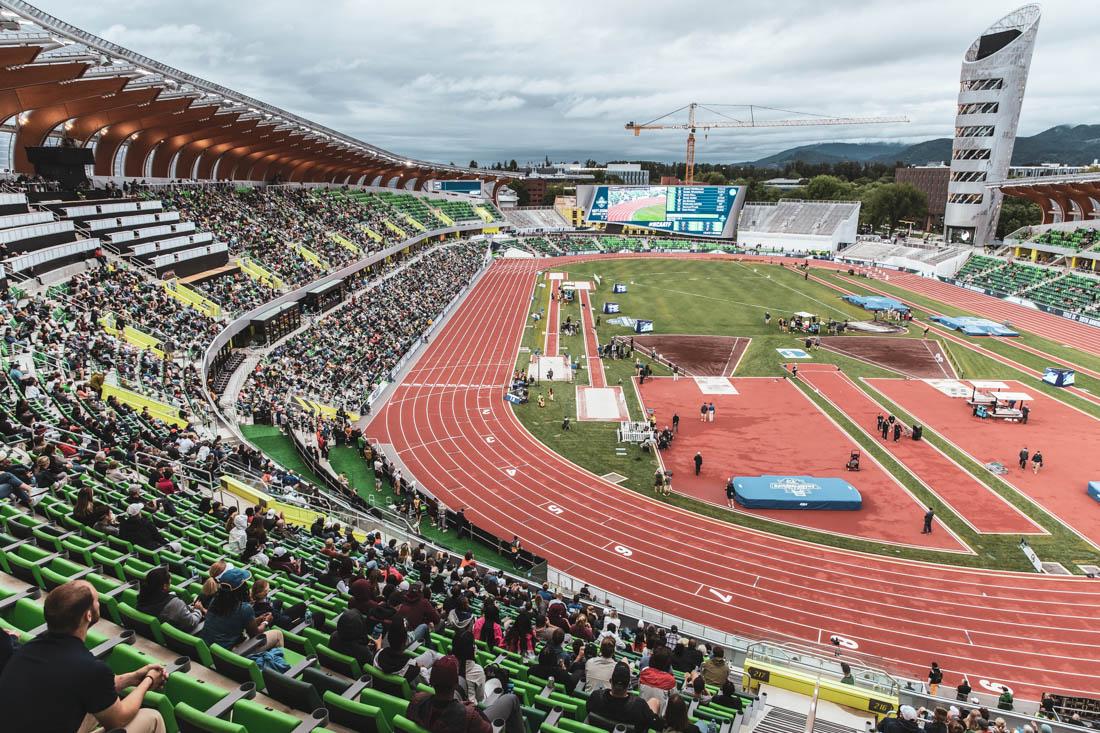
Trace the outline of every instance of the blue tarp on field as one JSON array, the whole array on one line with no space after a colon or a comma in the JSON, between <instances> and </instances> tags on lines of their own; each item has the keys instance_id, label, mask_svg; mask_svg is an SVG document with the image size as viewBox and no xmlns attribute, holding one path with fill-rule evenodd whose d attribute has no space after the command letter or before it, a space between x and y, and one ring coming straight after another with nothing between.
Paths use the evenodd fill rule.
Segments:
<instances>
[{"instance_id":1,"label":"blue tarp on field","mask_svg":"<svg viewBox=\"0 0 1100 733\"><path fill-rule=\"evenodd\" d=\"M819 478L808 476L786 476L765 475L754 477L735 477L734 482L736 502L747 508L772 509L823 510L859 510L862 505L862 499L858 490L845 480L837 478Z\"/></svg>"},{"instance_id":2,"label":"blue tarp on field","mask_svg":"<svg viewBox=\"0 0 1100 733\"><path fill-rule=\"evenodd\" d=\"M902 303L892 298L875 295L864 296L856 295L846 295L842 298L851 303L871 311L894 311L904 313L908 312L909 308Z\"/></svg>"},{"instance_id":3,"label":"blue tarp on field","mask_svg":"<svg viewBox=\"0 0 1100 733\"><path fill-rule=\"evenodd\" d=\"M953 330L959 331L967 335L978 336L1018 336L1020 334L1003 325L987 319L969 316L948 317L944 316L931 316L930 320L944 325Z\"/></svg>"}]
</instances>

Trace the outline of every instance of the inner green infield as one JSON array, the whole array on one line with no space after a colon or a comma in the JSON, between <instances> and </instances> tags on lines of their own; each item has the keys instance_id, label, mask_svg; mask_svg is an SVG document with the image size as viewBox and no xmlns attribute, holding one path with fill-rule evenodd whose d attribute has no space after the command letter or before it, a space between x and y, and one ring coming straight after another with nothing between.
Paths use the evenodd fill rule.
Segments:
<instances>
[{"instance_id":1,"label":"inner green infield","mask_svg":"<svg viewBox=\"0 0 1100 733\"><path fill-rule=\"evenodd\" d=\"M666 203L659 203L640 208L633 213L630 220L634 222L665 221L666 211Z\"/></svg>"},{"instance_id":2,"label":"inner green infield","mask_svg":"<svg viewBox=\"0 0 1100 733\"><path fill-rule=\"evenodd\" d=\"M604 302L617 302L621 315L653 321L653 334L690 334L752 338L737 367L736 377L783 376L785 360L776 349L803 348L805 334L782 333L776 323L798 312L815 313L822 321L869 321L873 314L843 301L836 290L806 277L797 268L751 262L636 258L589 261L564 268L568 279L602 283L591 294L592 307L601 320L598 333L602 342L615 335L629 336L634 330L607 323L613 315L601 314ZM898 557L971 566L1031 571L1031 566L1019 547L1019 536L978 533L873 439L866 439L852 421L804 383L795 384L920 501L935 508L937 517L976 553L965 555L896 545L814 531L739 512L676 493L666 497L654 497L652 485L657 458L633 445L618 442L616 422L573 422L569 431L562 431L562 418L577 415L574 385L556 382L554 397L539 408L535 393L548 397L545 383L532 393L531 403L513 407L522 424L549 448L599 476L608 476L625 488L665 503L733 524L831 546ZM926 439L1050 533L1027 538L1042 560L1059 562L1075 573L1079 564L1097 564L1100 552L1035 503L1006 487L981 466L926 428ZM952 342L943 348L953 366L970 378L1018 379L1041 388L1037 379ZM899 372L823 349L814 349L812 362L835 364L867 391L858 378L900 377ZM603 361L608 386L622 385L631 419L643 419L642 409L632 385L633 361L612 359ZM543 348L546 320L529 320L516 365L526 368L532 353ZM584 365L583 335L560 336L560 353L572 355ZM550 284L540 275L531 310L545 314L549 306ZM560 322L581 320L578 302L562 302ZM891 338L921 338L921 329L912 326ZM669 370L641 356L657 376L670 374ZM900 419L910 419L898 406L884 402ZM584 368L577 372L576 384L590 383ZM626 284L627 293L612 293L612 283Z\"/></svg>"}]
</instances>

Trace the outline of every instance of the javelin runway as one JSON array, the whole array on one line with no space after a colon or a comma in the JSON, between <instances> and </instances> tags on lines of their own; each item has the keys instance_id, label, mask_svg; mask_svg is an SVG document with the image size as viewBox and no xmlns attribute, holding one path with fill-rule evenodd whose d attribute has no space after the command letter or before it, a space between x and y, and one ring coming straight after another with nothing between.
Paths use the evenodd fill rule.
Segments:
<instances>
[{"instance_id":1,"label":"javelin runway","mask_svg":"<svg viewBox=\"0 0 1100 733\"><path fill-rule=\"evenodd\" d=\"M591 583L595 587L723 631L821 644L833 633L856 641L860 652L879 656L892 669L921 679L933 658L945 669L947 684L956 685L960 674L1010 685L1020 697L1036 699L1044 689L1100 694L1100 619L1095 612L1100 585L1089 579L969 569L891 559L823 547L740 528L663 505L605 481L559 456L528 434L503 398L503 388L513 369L525 323L539 261L497 261L469 295L368 428L371 438L393 445L414 477L452 507L466 506L469 519L504 538L516 534L555 567Z\"/></svg>"}]
</instances>

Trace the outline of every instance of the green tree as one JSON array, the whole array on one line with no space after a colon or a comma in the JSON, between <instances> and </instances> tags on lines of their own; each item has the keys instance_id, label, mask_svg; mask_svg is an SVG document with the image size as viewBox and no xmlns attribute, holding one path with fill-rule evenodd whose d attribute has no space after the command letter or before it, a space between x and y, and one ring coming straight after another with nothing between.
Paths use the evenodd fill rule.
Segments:
<instances>
[{"instance_id":1,"label":"green tree","mask_svg":"<svg viewBox=\"0 0 1100 733\"><path fill-rule=\"evenodd\" d=\"M469 163L468 167L472 169L475 169L479 167L477 161L472 159Z\"/></svg>"},{"instance_id":2,"label":"green tree","mask_svg":"<svg viewBox=\"0 0 1100 733\"><path fill-rule=\"evenodd\" d=\"M727 185L728 180L725 175L717 171L713 171L706 174L700 178L700 182L710 185Z\"/></svg>"},{"instance_id":3,"label":"green tree","mask_svg":"<svg viewBox=\"0 0 1100 733\"><path fill-rule=\"evenodd\" d=\"M803 189L803 194L806 199L813 200L851 200L855 198L855 193L853 185L835 176L829 175L819 175L812 178Z\"/></svg>"},{"instance_id":4,"label":"green tree","mask_svg":"<svg viewBox=\"0 0 1100 733\"><path fill-rule=\"evenodd\" d=\"M865 221L874 227L885 226L892 232L901 220L923 220L927 211L927 196L922 192L910 184L887 183L869 188L862 201Z\"/></svg>"},{"instance_id":5,"label":"green tree","mask_svg":"<svg viewBox=\"0 0 1100 733\"><path fill-rule=\"evenodd\" d=\"M1035 225L1042 222L1042 212L1040 207L1032 201L1018 197L1006 196L1003 201L1000 212L996 234L997 239L1001 239L1022 227Z\"/></svg>"},{"instance_id":6,"label":"green tree","mask_svg":"<svg viewBox=\"0 0 1100 733\"><path fill-rule=\"evenodd\" d=\"M512 171L518 171L519 167L517 162L515 159L511 159L508 164L507 170Z\"/></svg>"}]
</instances>

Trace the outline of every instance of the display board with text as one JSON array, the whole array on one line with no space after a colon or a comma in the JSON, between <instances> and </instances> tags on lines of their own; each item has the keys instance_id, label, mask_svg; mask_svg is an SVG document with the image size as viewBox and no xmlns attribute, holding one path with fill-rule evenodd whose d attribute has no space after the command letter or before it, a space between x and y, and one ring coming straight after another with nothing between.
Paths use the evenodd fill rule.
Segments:
<instances>
[{"instance_id":1,"label":"display board with text","mask_svg":"<svg viewBox=\"0 0 1100 733\"><path fill-rule=\"evenodd\" d=\"M743 204L744 188L736 186L639 186L593 185L577 187L578 204L584 208L587 222L645 228L664 233L714 237L734 237L737 216Z\"/></svg>"}]
</instances>

